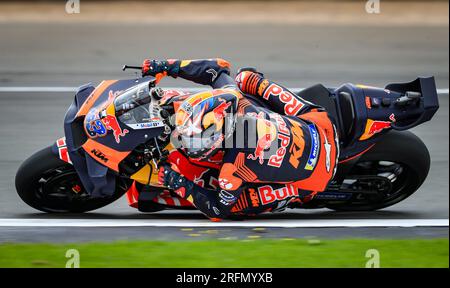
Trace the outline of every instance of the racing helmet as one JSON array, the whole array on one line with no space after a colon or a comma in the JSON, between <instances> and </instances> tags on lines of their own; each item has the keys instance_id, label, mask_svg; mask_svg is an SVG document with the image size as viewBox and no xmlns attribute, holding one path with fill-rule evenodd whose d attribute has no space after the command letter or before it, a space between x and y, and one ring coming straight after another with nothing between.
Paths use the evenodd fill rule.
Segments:
<instances>
[{"instance_id":1,"label":"racing helmet","mask_svg":"<svg viewBox=\"0 0 450 288\"><path fill-rule=\"evenodd\" d=\"M222 148L225 139L229 138L234 132L238 107L238 102L241 95L237 91L229 89L219 89L211 91L203 92L191 96L184 100L177 110L175 120L177 136L183 149L188 157L200 160L209 158Z\"/></svg>"}]
</instances>

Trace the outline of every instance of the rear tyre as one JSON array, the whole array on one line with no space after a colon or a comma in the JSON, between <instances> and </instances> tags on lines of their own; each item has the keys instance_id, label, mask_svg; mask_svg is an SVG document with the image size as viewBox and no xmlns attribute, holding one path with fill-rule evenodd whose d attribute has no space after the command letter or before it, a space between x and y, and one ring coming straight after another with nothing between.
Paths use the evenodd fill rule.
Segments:
<instances>
[{"instance_id":1,"label":"rear tyre","mask_svg":"<svg viewBox=\"0 0 450 288\"><path fill-rule=\"evenodd\" d=\"M397 131L391 131L367 153L360 158L352 170L348 175L359 176L380 176L386 178L384 183L373 183L370 185L377 185L378 193L375 195L369 195L355 192L350 200L343 203L339 203L327 204L326 207L334 210L343 211L369 211L381 209L394 205L406 199L419 189L427 177L430 167L430 156L427 148L420 138L408 131L401 132ZM353 184L356 189L362 185L367 185L367 180L364 184L363 179L357 181Z\"/></svg>"},{"instance_id":2,"label":"rear tyre","mask_svg":"<svg viewBox=\"0 0 450 288\"><path fill-rule=\"evenodd\" d=\"M84 188L73 166L59 159L52 151L51 147L47 147L28 158L20 167L16 175L15 182L17 193L25 203L34 208L41 211L51 213L80 213L95 210L101 208L110 204L119 198L127 191L130 184L128 180L121 179L117 178L116 188L113 196L106 198L91 198Z\"/></svg>"}]
</instances>

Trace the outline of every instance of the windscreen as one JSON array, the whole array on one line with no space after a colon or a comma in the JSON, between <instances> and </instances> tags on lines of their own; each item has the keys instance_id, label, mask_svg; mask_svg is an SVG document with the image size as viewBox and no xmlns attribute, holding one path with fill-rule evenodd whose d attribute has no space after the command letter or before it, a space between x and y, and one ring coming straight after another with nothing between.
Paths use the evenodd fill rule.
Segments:
<instances>
[{"instance_id":1,"label":"windscreen","mask_svg":"<svg viewBox=\"0 0 450 288\"><path fill-rule=\"evenodd\" d=\"M148 82L137 85L127 90L115 99L114 104L116 112L116 115L121 122L134 129L145 129L149 128L160 127L164 125L161 119L159 106L153 100L152 102L151 90Z\"/></svg>"}]
</instances>

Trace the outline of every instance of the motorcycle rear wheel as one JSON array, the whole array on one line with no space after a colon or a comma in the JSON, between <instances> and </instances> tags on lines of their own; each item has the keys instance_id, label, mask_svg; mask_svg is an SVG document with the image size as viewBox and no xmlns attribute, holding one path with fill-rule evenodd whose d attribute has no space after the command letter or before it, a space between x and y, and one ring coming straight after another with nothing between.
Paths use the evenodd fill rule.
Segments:
<instances>
[{"instance_id":1,"label":"motorcycle rear wheel","mask_svg":"<svg viewBox=\"0 0 450 288\"><path fill-rule=\"evenodd\" d=\"M370 211L382 209L396 204L406 199L419 189L427 177L430 167L430 156L427 148L420 138L408 131L403 132L395 131L391 131L367 153L360 158L353 168L349 175L356 176L368 175L377 176L383 175L389 179L390 185L383 186L375 196L360 194L356 192L352 195L351 199L342 203L333 203L325 205L327 208L339 211Z\"/></svg>"},{"instance_id":2,"label":"motorcycle rear wheel","mask_svg":"<svg viewBox=\"0 0 450 288\"><path fill-rule=\"evenodd\" d=\"M49 213L82 213L98 209L108 205L115 201L125 194L128 189L129 185L128 181L118 178L115 191L112 197L102 198L92 198L85 190L73 166L61 160L52 151L50 146L36 153L26 160L20 167L16 175L15 182L17 193L24 202L30 206L38 210Z\"/></svg>"}]
</instances>

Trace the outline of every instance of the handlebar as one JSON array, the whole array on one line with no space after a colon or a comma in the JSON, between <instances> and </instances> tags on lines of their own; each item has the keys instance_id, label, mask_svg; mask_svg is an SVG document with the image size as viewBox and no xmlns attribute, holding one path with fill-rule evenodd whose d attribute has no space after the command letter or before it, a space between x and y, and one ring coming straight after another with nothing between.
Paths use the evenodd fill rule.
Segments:
<instances>
[{"instance_id":1,"label":"handlebar","mask_svg":"<svg viewBox=\"0 0 450 288\"><path fill-rule=\"evenodd\" d=\"M123 65L122 70L123 71L127 70L128 69L142 70L142 67L141 66L137 66Z\"/></svg>"}]
</instances>

